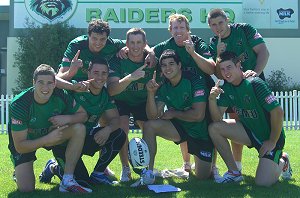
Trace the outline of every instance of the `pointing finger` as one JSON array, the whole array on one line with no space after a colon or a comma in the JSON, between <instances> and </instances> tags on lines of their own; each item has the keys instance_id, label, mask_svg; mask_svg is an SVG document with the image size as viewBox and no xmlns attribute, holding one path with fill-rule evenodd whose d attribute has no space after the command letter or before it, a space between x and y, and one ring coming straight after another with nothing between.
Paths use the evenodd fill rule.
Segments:
<instances>
[{"instance_id":1,"label":"pointing finger","mask_svg":"<svg viewBox=\"0 0 300 198\"><path fill-rule=\"evenodd\" d=\"M80 50L78 50L73 59L74 60L78 60L80 54Z\"/></svg>"},{"instance_id":2,"label":"pointing finger","mask_svg":"<svg viewBox=\"0 0 300 198\"><path fill-rule=\"evenodd\" d=\"M222 35L218 34L218 43L219 45L222 41L221 40L221 36Z\"/></svg>"},{"instance_id":3,"label":"pointing finger","mask_svg":"<svg viewBox=\"0 0 300 198\"><path fill-rule=\"evenodd\" d=\"M188 31L188 40L191 41L192 41L190 33Z\"/></svg>"},{"instance_id":4,"label":"pointing finger","mask_svg":"<svg viewBox=\"0 0 300 198\"><path fill-rule=\"evenodd\" d=\"M215 85L215 87L219 87L220 85L220 79L218 79Z\"/></svg>"},{"instance_id":5,"label":"pointing finger","mask_svg":"<svg viewBox=\"0 0 300 198\"><path fill-rule=\"evenodd\" d=\"M156 71L154 71L153 76L153 78L151 79L156 80Z\"/></svg>"}]
</instances>

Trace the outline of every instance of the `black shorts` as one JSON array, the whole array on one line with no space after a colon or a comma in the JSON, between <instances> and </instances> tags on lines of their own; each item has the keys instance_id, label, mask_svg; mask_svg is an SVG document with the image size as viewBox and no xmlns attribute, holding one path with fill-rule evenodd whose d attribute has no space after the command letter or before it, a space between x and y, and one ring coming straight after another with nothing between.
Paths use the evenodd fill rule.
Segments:
<instances>
[{"instance_id":1,"label":"black shorts","mask_svg":"<svg viewBox=\"0 0 300 198\"><path fill-rule=\"evenodd\" d=\"M91 131L87 131L86 134L84 145L82 150L82 154L88 155L91 156L95 156L93 155L101 149L101 147L95 142L94 137L94 135L99 131L105 127L95 126Z\"/></svg>"},{"instance_id":2,"label":"black shorts","mask_svg":"<svg viewBox=\"0 0 300 198\"><path fill-rule=\"evenodd\" d=\"M129 118L131 113L134 118L134 120L145 121L147 121L146 108L146 102L143 103L137 106L130 106L124 102L115 100L115 102L117 106L120 116L127 115Z\"/></svg>"},{"instance_id":3,"label":"black shorts","mask_svg":"<svg viewBox=\"0 0 300 198\"><path fill-rule=\"evenodd\" d=\"M279 164L280 159L282 155L282 151L285 143L285 138L283 133L282 132L277 142L275 148L269 153L271 154L265 154L263 157L271 160L278 164ZM259 152L260 149L263 143L261 142L256 138L254 133L248 128L243 124L245 130L251 142L251 146L248 146L248 148L253 148L253 147Z\"/></svg>"},{"instance_id":4,"label":"black shorts","mask_svg":"<svg viewBox=\"0 0 300 198\"><path fill-rule=\"evenodd\" d=\"M197 139L190 136L184 130L179 123L174 120L170 120L173 125L176 129L179 134L181 139L179 142L175 142L175 144L179 144L183 142L187 141L188 147L188 153L189 153L196 156L200 159L207 162L212 162L214 149L214 146L211 140L210 139L206 140Z\"/></svg>"}]
</instances>

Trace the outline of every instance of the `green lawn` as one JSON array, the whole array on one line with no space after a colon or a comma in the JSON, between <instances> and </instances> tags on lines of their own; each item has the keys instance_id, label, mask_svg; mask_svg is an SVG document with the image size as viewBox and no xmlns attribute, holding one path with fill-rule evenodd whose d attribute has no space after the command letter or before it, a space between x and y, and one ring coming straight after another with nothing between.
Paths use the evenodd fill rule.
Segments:
<instances>
[{"instance_id":1,"label":"green lawn","mask_svg":"<svg viewBox=\"0 0 300 198\"><path fill-rule=\"evenodd\" d=\"M198 181L195 177L191 176L189 180L175 179L176 178L166 179L157 179L157 184L171 184L182 189L182 191L177 193L167 193L159 195L159 197L275 197L300 197L300 174L299 176L300 162L299 154L300 148L300 144L299 131L286 131L286 142L285 151L289 153L293 170L293 180L289 181L280 181L270 188L258 187L254 185L255 170L257 165L258 159L256 150L245 148L243 158L243 172L245 180L239 184L215 184L212 180L206 181ZM42 184L38 182L38 175L42 170L47 160L52 157L51 152L41 149L37 153L38 160L35 163L35 171L37 180L36 185L36 192L30 193L21 193L16 190L16 185L12 178L13 167L9 157L9 152L7 148L8 140L8 135L0 135L0 158L3 162L0 166L0 197L64 197L83 196L80 195L58 193L59 178L53 178L51 184ZM93 188L93 193L85 196L92 197L150 197L155 196L155 193L144 189L137 189L128 187L132 182L125 184L121 184L114 187L106 186L101 185ZM161 170L166 168L171 169L177 168L182 165L182 161L179 147L170 142L159 139L158 150L155 167ZM116 172L118 177L121 169L118 156L109 167ZM96 160L86 156L85 161L91 171ZM219 156L218 163L221 173L224 173L227 169ZM137 136L142 136L139 134L131 134L130 138ZM139 175L133 174L134 178L137 179Z\"/></svg>"}]
</instances>

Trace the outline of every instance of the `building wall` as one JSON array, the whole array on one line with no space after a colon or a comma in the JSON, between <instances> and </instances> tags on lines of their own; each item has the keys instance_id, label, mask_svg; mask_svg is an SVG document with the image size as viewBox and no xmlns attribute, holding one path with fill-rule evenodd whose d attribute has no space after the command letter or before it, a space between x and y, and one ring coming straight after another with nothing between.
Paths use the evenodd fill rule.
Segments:
<instances>
[{"instance_id":1,"label":"building wall","mask_svg":"<svg viewBox=\"0 0 300 198\"><path fill-rule=\"evenodd\" d=\"M298 70L299 64L298 57L300 57L300 52L299 48L300 44L300 38L265 38L266 44L268 47L270 53L270 57L267 65L265 69L265 74L267 78L273 70L279 70L283 67L287 76L292 78L296 82L300 83L300 78L298 77L299 73L299 68ZM7 79L7 94L12 94L12 89L16 87L16 81L18 72L17 68L12 67L14 63L14 59L13 54L18 50L17 41L16 37L8 37L7 41L8 45L7 50L7 76L10 76Z\"/></svg>"}]
</instances>

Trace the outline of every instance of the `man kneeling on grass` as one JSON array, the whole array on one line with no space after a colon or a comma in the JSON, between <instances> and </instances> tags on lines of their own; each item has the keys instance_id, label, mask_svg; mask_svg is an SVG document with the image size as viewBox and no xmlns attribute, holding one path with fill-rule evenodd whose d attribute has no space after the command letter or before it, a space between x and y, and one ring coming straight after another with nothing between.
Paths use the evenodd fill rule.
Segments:
<instances>
[{"instance_id":1,"label":"man kneeling on grass","mask_svg":"<svg viewBox=\"0 0 300 198\"><path fill-rule=\"evenodd\" d=\"M227 166L228 170L224 175L222 179L216 181L219 183L240 182L243 178L235 163L228 141L229 139L240 144L246 145L250 148L255 147L259 153L259 162L256 173L255 180L256 184L262 186L270 186L277 181L281 173L284 179L290 179L292 175L292 171L290 165L287 153L281 153L285 143L285 137L282 125L283 121L283 111L275 97L272 94L266 83L258 77L250 77L244 80L241 68L241 62L233 52L226 52L221 54L217 61L219 67L223 78L227 81L220 89L219 84L219 80L211 90L209 98L209 107L212 118L215 122L209 126L209 132L214 144ZM222 119L224 113L228 107L231 107L239 117L240 121L232 119ZM220 95L219 100L216 99Z\"/></svg>"},{"instance_id":2,"label":"man kneeling on grass","mask_svg":"<svg viewBox=\"0 0 300 198\"><path fill-rule=\"evenodd\" d=\"M83 193L92 192L92 190L81 186L74 180L73 175L76 164L80 156L82 150L85 137L85 127L82 123L86 121L87 115L85 111L80 105L76 103L74 99L63 90L55 89L56 83L54 69L48 65L42 64L35 71L33 75L33 87L29 88L25 90L14 98L10 105L10 119L8 127L9 135L9 147L11 154L11 158L15 167L15 173L17 181L18 190L22 192L29 192L35 190L35 178L33 168L33 163L36 159L35 153L37 149L44 147L48 149L52 149L65 142L66 148L65 156L66 160L63 178L59 188L60 192L79 192Z\"/></svg>"}]
</instances>

